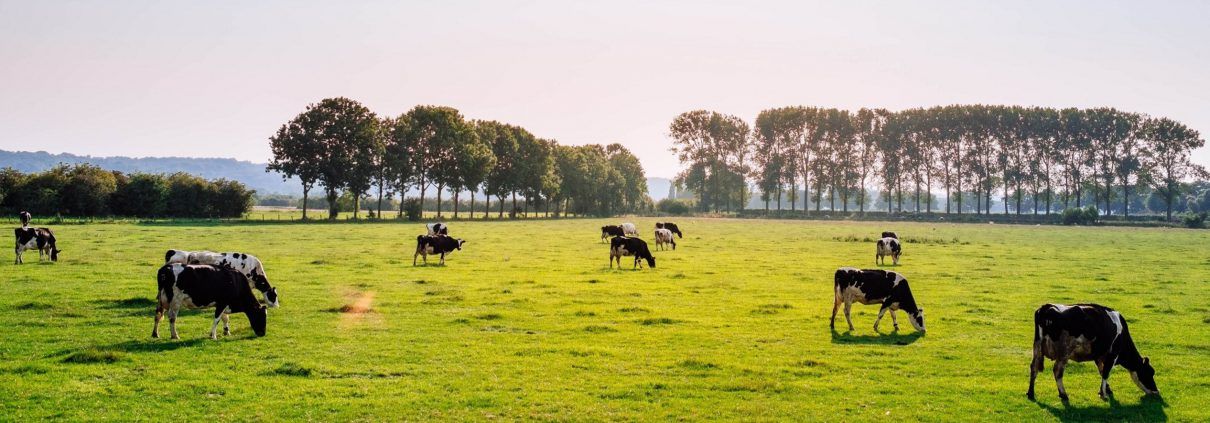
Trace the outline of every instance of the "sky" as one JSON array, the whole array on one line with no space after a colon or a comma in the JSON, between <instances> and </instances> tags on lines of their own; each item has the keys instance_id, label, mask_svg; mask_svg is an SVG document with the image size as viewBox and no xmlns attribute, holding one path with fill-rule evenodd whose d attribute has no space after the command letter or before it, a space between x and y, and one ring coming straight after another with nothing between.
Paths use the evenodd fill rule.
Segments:
<instances>
[{"instance_id":1,"label":"sky","mask_svg":"<svg viewBox=\"0 0 1210 423\"><path fill-rule=\"evenodd\" d=\"M490 119L523 126L536 135L566 144L621 143L636 152L649 176L674 176L681 167L669 149L668 124L679 113L702 108L732 114L751 122L762 109L796 105L845 108L882 107L894 110L931 105L976 103L1064 107L1106 106L1176 119L1210 137L1210 2L1022 1L857 1L853 2L761 1L462 1L406 2L215 1L199 2L127 1L97 2L0 0L0 149L95 155L229 157L257 162L270 160L268 138L284 123L322 98L344 96L361 102L381 116L396 116L419 104L452 105L470 119ZM1210 167L1210 147L1196 150L1193 160Z\"/></svg>"}]
</instances>

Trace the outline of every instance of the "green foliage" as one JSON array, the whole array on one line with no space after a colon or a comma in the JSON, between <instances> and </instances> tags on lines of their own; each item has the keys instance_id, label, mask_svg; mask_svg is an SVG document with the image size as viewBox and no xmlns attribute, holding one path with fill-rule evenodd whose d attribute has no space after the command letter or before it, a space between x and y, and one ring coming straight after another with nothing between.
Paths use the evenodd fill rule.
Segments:
<instances>
[{"instance_id":1,"label":"green foliage","mask_svg":"<svg viewBox=\"0 0 1210 423\"><path fill-rule=\"evenodd\" d=\"M118 186L110 200L110 208L116 214L126 216L161 216L165 214L169 189L167 181L163 175L141 174L134 174L125 179L124 183Z\"/></svg>"},{"instance_id":2,"label":"green foliage","mask_svg":"<svg viewBox=\"0 0 1210 423\"><path fill-rule=\"evenodd\" d=\"M415 222L420 221L422 217L422 201L418 198L406 198L401 205L404 214L407 220Z\"/></svg>"},{"instance_id":3,"label":"green foliage","mask_svg":"<svg viewBox=\"0 0 1210 423\"><path fill-rule=\"evenodd\" d=\"M1206 227L1206 223L1209 213L1205 212L1195 213L1190 212L1182 215L1182 223L1185 227L1190 228L1198 229Z\"/></svg>"},{"instance_id":4,"label":"green foliage","mask_svg":"<svg viewBox=\"0 0 1210 423\"><path fill-rule=\"evenodd\" d=\"M684 215L689 213L689 207L685 202L678 200L667 198L660 200L657 204L657 209L659 212L671 215Z\"/></svg>"},{"instance_id":5,"label":"green foliage","mask_svg":"<svg viewBox=\"0 0 1210 423\"><path fill-rule=\"evenodd\" d=\"M1084 208L1069 208L1062 211L1061 220L1065 225L1092 225L1096 224L1099 218L1099 212L1095 206L1088 206Z\"/></svg>"},{"instance_id":6,"label":"green foliage","mask_svg":"<svg viewBox=\"0 0 1210 423\"><path fill-rule=\"evenodd\" d=\"M178 173L168 176L137 173L130 176L85 164L72 166L60 166L45 172L26 175L13 171L0 172L0 191L13 193L4 198L3 208L11 211L26 210L36 215L85 217L113 215L139 217L240 217L251 208L253 191L249 190L241 183L222 179L210 181L185 173Z\"/></svg>"}]
</instances>

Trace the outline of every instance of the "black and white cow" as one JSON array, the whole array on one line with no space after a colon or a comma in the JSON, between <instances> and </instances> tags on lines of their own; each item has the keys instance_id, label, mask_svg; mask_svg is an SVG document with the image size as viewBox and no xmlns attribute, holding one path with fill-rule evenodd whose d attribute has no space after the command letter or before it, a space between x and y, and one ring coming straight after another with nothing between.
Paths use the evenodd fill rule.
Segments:
<instances>
[{"instance_id":1,"label":"black and white cow","mask_svg":"<svg viewBox=\"0 0 1210 423\"><path fill-rule=\"evenodd\" d=\"M881 234L881 238L893 238L898 239L897 235L895 232L889 231L883 231Z\"/></svg>"},{"instance_id":2,"label":"black and white cow","mask_svg":"<svg viewBox=\"0 0 1210 423\"><path fill-rule=\"evenodd\" d=\"M627 222L625 223L621 223L620 225L623 230L624 236L638 236L638 231L636 226L632 223Z\"/></svg>"},{"instance_id":3,"label":"black and white cow","mask_svg":"<svg viewBox=\"0 0 1210 423\"><path fill-rule=\"evenodd\" d=\"M263 337L266 332L267 311L256 298L250 287L248 278L242 273L230 267L205 265L188 265L175 263L162 266L157 273L158 290L156 315L152 334L153 338L159 338L158 329L164 314L168 315L171 339L180 339L176 327L176 318L181 308L197 309L215 307L215 313L210 335L211 339L217 339L217 327L220 321L224 324L224 335L230 335L229 320L229 313L245 313L255 334Z\"/></svg>"},{"instance_id":4,"label":"black and white cow","mask_svg":"<svg viewBox=\"0 0 1210 423\"><path fill-rule=\"evenodd\" d=\"M25 250L37 250L39 253L39 261L42 261L44 256L48 256L53 261L57 261L58 255L62 250L57 249L56 239L51 229L47 228L33 228L26 226L15 229L15 260L14 264L23 264L22 254Z\"/></svg>"},{"instance_id":5,"label":"black and white cow","mask_svg":"<svg viewBox=\"0 0 1210 423\"><path fill-rule=\"evenodd\" d=\"M441 235L432 236L428 235L419 235L417 238L417 245L413 260L413 265L416 266L416 256L422 256L426 265L427 263L427 255L436 254L440 254L440 264L445 265L445 256L456 250L461 250L465 242L464 240Z\"/></svg>"},{"instance_id":6,"label":"black and white cow","mask_svg":"<svg viewBox=\"0 0 1210 423\"><path fill-rule=\"evenodd\" d=\"M601 239L604 240L610 237L617 236L625 236L622 227L618 225L607 225L601 227Z\"/></svg>"},{"instance_id":7,"label":"black and white cow","mask_svg":"<svg viewBox=\"0 0 1210 423\"><path fill-rule=\"evenodd\" d=\"M896 331L899 327L894 311L902 310L906 313L912 326L921 332L925 332L924 314L915 301L906 279L901 275L895 272L876 269L872 270L861 270L854 268L845 267L837 270L834 277L835 298L831 321L831 326L834 330L837 310L843 302L844 312L850 331L854 330L850 315L851 304L855 302L868 305L880 303L881 307L873 329L878 332L879 323L885 312L889 311Z\"/></svg>"},{"instance_id":8,"label":"black and white cow","mask_svg":"<svg viewBox=\"0 0 1210 423\"><path fill-rule=\"evenodd\" d=\"M165 264L175 263L197 265L214 265L231 267L241 272L248 278L251 287L261 291L264 301L270 307L279 307L279 300L277 290L269 284L263 264L257 257L243 253L233 252L218 253L209 251L198 251L194 252L179 250L168 250L165 255ZM263 291L259 287L266 287Z\"/></svg>"},{"instance_id":9,"label":"black and white cow","mask_svg":"<svg viewBox=\"0 0 1210 423\"><path fill-rule=\"evenodd\" d=\"M897 266L902 251L900 243L898 239L891 237L885 237L878 240L876 244L876 265L880 264L885 266L885 257L889 255L893 260L893 265Z\"/></svg>"},{"instance_id":10,"label":"black and white cow","mask_svg":"<svg viewBox=\"0 0 1210 423\"><path fill-rule=\"evenodd\" d=\"M431 236L440 235L448 235L448 226L443 223L438 222L436 223L430 223L425 225L427 230L427 235Z\"/></svg>"},{"instance_id":11,"label":"black and white cow","mask_svg":"<svg viewBox=\"0 0 1210 423\"><path fill-rule=\"evenodd\" d=\"M645 259L651 268L656 268L656 262L646 242L639 238L623 237L615 237L611 239L610 258L610 266L612 269L615 259L620 270L621 267L621 256L634 256L634 264L632 268L641 268L641 260Z\"/></svg>"},{"instance_id":12,"label":"black and white cow","mask_svg":"<svg viewBox=\"0 0 1210 423\"><path fill-rule=\"evenodd\" d=\"M658 222L655 224L657 229L667 229L676 234L679 238L683 238L683 234L676 224L671 222Z\"/></svg>"},{"instance_id":13,"label":"black and white cow","mask_svg":"<svg viewBox=\"0 0 1210 423\"><path fill-rule=\"evenodd\" d=\"M1033 357L1030 367L1030 382L1027 398L1035 399L1034 387L1037 374L1044 369L1044 357L1055 361L1053 371L1060 398L1066 401L1068 397L1063 384L1063 373L1068 361L1073 360L1078 362L1095 361L1101 377L1100 395L1103 400L1113 395L1108 383L1109 374L1114 365L1120 365L1128 371L1139 388L1146 394L1160 394L1154 379L1155 371L1147 357L1141 356L1134 343L1128 330L1126 319L1117 311L1097 304L1081 304L1073 305L1045 304L1035 311L1035 334L1033 346Z\"/></svg>"},{"instance_id":14,"label":"black and white cow","mask_svg":"<svg viewBox=\"0 0 1210 423\"><path fill-rule=\"evenodd\" d=\"M672 249L676 250L676 243L671 230L662 228L655 230L655 239L657 250L666 249L665 244L670 244Z\"/></svg>"},{"instance_id":15,"label":"black and white cow","mask_svg":"<svg viewBox=\"0 0 1210 423\"><path fill-rule=\"evenodd\" d=\"M20 211L19 215L21 223L21 227L28 227L32 219L32 215L26 211Z\"/></svg>"}]
</instances>

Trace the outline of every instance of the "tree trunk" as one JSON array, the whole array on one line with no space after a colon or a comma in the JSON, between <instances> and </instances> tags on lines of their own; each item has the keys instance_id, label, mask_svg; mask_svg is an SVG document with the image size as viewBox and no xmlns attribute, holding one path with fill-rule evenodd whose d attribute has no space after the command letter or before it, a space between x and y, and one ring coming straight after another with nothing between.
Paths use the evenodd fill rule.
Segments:
<instances>
[{"instance_id":1,"label":"tree trunk","mask_svg":"<svg viewBox=\"0 0 1210 423\"><path fill-rule=\"evenodd\" d=\"M335 189L328 189L326 193L327 195L329 210L329 220L336 220L338 214L337 195Z\"/></svg>"},{"instance_id":2,"label":"tree trunk","mask_svg":"<svg viewBox=\"0 0 1210 423\"><path fill-rule=\"evenodd\" d=\"M376 213L377 218L381 220L382 216L382 210L383 190L381 180L378 189L378 194L377 215Z\"/></svg>"},{"instance_id":3,"label":"tree trunk","mask_svg":"<svg viewBox=\"0 0 1210 423\"><path fill-rule=\"evenodd\" d=\"M515 218L516 216L517 205L515 204L517 203L516 192L514 192L516 191L512 192L512 209L510 212L510 218Z\"/></svg>"},{"instance_id":4,"label":"tree trunk","mask_svg":"<svg viewBox=\"0 0 1210 423\"><path fill-rule=\"evenodd\" d=\"M311 186L302 185L302 220L306 220L306 202L307 196L309 196L311 192Z\"/></svg>"},{"instance_id":5,"label":"tree trunk","mask_svg":"<svg viewBox=\"0 0 1210 423\"><path fill-rule=\"evenodd\" d=\"M439 183L437 186L437 199L436 205L437 217L439 220L442 216L442 208L444 185Z\"/></svg>"},{"instance_id":6,"label":"tree trunk","mask_svg":"<svg viewBox=\"0 0 1210 423\"><path fill-rule=\"evenodd\" d=\"M485 190L485 206L484 213L485 211L484 218L485 220L489 218L490 208L490 200L491 194L489 193Z\"/></svg>"},{"instance_id":7,"label":"tree trunk","mask_svg":"<svg viewBox=\"0 0 1210 423\"><path fill-rule=\"evenodd\" d=\"M361 195L356 193L353 197L353 219L356 220L359 218L360 203Z\"/></svg>"},{"instance_id":8,"label":"tree trunk","mask_svg":"<svg viewBox=\"0 0 1210 423\"><path fill-rule=\"evenodd\" d=\"M499 195L498 196L499 210L498 215L498 219L503 219L503 209L505 205L505 202L503 197Z\"/></svg>"},{"instance_id":9,"label":"tree trunk","mask_svg":"<svg viewBox=\"0 0 1210 423\"><path fill-rule=\"evenodd\" d=\"M453 210L454 214L452 218L457 219L459 214L459 202L461 189L454 189L454 199Z\"/></svg>"}]
</instances>

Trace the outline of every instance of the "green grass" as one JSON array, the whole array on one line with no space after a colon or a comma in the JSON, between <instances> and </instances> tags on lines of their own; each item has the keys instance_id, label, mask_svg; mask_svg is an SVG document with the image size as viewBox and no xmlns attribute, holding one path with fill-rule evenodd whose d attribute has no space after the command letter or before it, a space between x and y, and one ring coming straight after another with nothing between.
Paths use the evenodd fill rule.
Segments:
<instances>
[{"instance_id":1,"label":"green grass","mask_svg":"<svg viewBox=\"0 0 1210 423\"><path fill-rule=\"evenodd\" d=\"M1088 228L904 223L722 220L678 219L686 235L675 251L657 252L657 269L611 270L598 227L621 219L453 223L451 232L468 240L465 249L450 256L446 265L412 266L410 256L420 224L65 225L56 228L63 260L53 265L36 265L36 253L22 266L0 264L0 420L154 420L208 417L234 421L279 420L706 420L711 419L848 421L892 418L905 421L1210 420L1210 302L1210 259L1205 250L1208 232L1171 229ZM270 310L268 336L256 339L243 315L232 316L232 336L209 340L210 311L182 313L177 325L183 340L150 339L156 270L167 248L237 250L259 255L281 296L282 307ZM1155 365L1163 400L1143 398L1121 367L1111 376L1117 402L1100 401L1095 365L1071 364L1066 378L1071 404L1060 403L1049 370L1039 377L1038 403L1026 400L1033 310L1044 302L1098 302L1122 311L1141 350ZM833 271L840 266L873 267L874 247L864 239L892 229L908 240L901 266L927 316L928 334L921 336L907 325L898 333L872 331L876 307L854 305L854 333L829 331ZM632 219L649 240L655 219Z\"/></svg>"}]
</instances>

